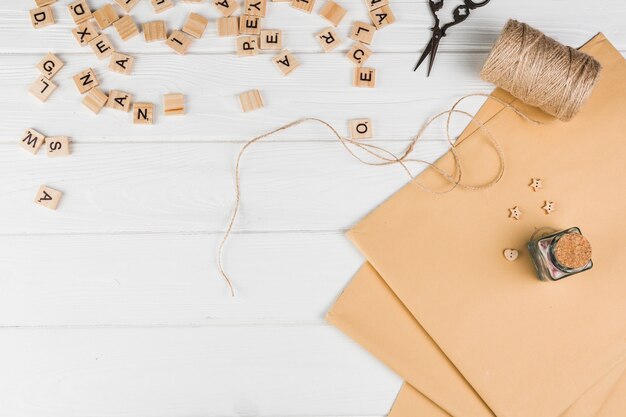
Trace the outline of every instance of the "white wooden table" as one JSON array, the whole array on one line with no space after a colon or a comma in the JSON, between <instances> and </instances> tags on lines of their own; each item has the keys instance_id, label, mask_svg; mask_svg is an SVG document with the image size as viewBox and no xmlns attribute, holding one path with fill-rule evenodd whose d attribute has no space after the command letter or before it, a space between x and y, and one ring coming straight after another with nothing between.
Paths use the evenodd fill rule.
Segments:
<instances>
[{"instance_id":1,"label":"white wooden table","mask_svg":"<svg viewBox=\"0 0 626 417\"><path fill-rule=\"evenodd\" d=\"M351 88L352 65L343 55L350 45L346 36L351 21L367 19L362 0L340 0L349 12L338 29L345 42L335 53L323 54L312 34L329 25L315 13L307 15L283 3L270 3L264 27L284 30L284 45L299 57L302 67L283 78L266 53L249 59L234 56L234 38L217 38L212 5L183 3L157 17L144 0L131 13L139 23L164 18L170 29L180 27L191 10L211 17L208 33L181 58L161 43L145 44L142 36L122 43L113 28L106 30L119 50L137 56L133 77L112 73L86 48L79 48L69 31L73 26L63 0L54 6L58 24L39 30L31 29L28 14L33 0L2 0L0 10L0 416L169 416L382 416L388 411L402 381L347 337L325 323L324 314L363 260L342 234L408 180L399 168L370 168L357 163L321 126L303 125L252 148L244 160L242 212L224 259L238 294L233 300L217 271L214 255L234 202L234 157L246 139L299 117L320 117L347 133L347 118L372 117L377 144L399 151L425 119L469 92L488 92L492 87L477 77L486 53L509 16L529 23L566 44L578 46L600 30L621 50L626 52L626 3L622 0L587 1L579 0L496 0L475 12L443 40L431 78L411 69L430 34L431 18L425 0L391 0L398 22L376 34L370 65L379 70L376 90ZM154 126L133 126L129 115L106 108L98 117L84 108L70 77L89 66L97 70L104 88L130 91L137 100L157 103L157 120ZM74 142L72 157L47 159L44 151L33 157L19 148L16 141L28 126L48 135L69 135ZM26 92L37 75L35 64L48 51L57 53L67 64L55 78L60 87L44 105ZM161 96L171 91L188 95L188 116L167 118L162 115ZM31 203L40 183L65 191L56 213ZM263 91L267 108L243 115L234 96L253 87ZM433 161L447 149L438 127L416 148L416 156ZM89 0L94 10L106 1Z\"/></svg>"}]
</instances>

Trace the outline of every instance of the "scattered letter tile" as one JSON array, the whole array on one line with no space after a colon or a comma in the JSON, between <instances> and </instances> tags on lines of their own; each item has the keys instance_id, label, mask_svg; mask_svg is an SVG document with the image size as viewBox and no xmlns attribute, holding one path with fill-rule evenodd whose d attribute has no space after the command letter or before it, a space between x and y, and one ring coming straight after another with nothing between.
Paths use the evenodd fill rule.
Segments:
<instances>
[{"instance_id":1,"label":"scattered letter tile","mask_svg":"<svg viewBox=\"0 0 626 417\"><path fill-rule=\"evenodd\" d=\"M130 112L130 107L133 97L131 94L118 90L111 90L109 93L109 97L106 106L113 109L120 110L126 112Z\"/></svg>"},{"instance_id":2,"label":"scattered letter tile","mask_svg":"<svg viewBox=\"0 0 626 417\"><path fill-rule=\"evenodd\" d=\"M113 24L121 39L125 41L139 34L139 30L137 26L131 16L125 15L118 20Z\"/></svg>"},{"instance_id":3,"label":"scattered letter tile","mask_svg":"<svg viewBox=\"0 0 626 417\"><path fill-rule=\"evenodd\" d=\"M68 6L69 11L71 16L76 24L80 24L92 18L92 13L90 8L86 0L79 0L71 3Z\"/></svg>"},{"instance_id":4,"label":"scattered letter tile","mask_svg":"<svg viewBox=\"0 0 626 417\"><path fill-rule=\"evenodd\" d=\"M173 7L174 3L170 0L151 0L152 5L156 13L160 13L165 11Z\"/></svg>"},{"instance_id":5,"label":"scattered letter tile","mask_svg":"<svg viewBox=\"0 0 626 417\"><path fill-rule=\"evenodd\" d=\"M256 90L251 90L241 94L238 96L243 111L248 112L264 107L264 103L261 95L259 91L255 89Z\"/></svg>"},{"instance_id":6,"label":"scattered letter tile","mask_svg":"<svg viewBox=\"0 0 626 417\"><path fill-rule=\"evenodd\" d=\"M315 35L318 41L324 50L324 52L330 52L340 45L341 41L335 29L330 27L319 32Z\"/></svg>"},{"instance_id":7,"label":"scattered letter tile","mask_svg":"<svg viewBox=\"0 0 626 417\"><path fill-rule=\"evenodd\" d=\"M272 60L279 69L285 76L289 74L299 66L299 62L298 61L293 54L291 54L288 50L284 50Z\"/></svg>"},{"instance_id":8,"label":"scattered letter tile","mask_svg":"<svg viewBox=\"0 0 626 417\"><path fill-rule=\"evenodd\" d=\"M185 114L185 96L182 94L176 93L164 95L164 115L181 115Z\"/></svg>"},{"instance_id":9,"label":"scattered letter tile","mask_svg":"<svg viewBox=\"0 0 626 417\"><path fill-rule=\"evenodd\" d=\"M266 13L267 1L265 0L245 0L244 5L244 14L252 16L265 17Z\"/></svg>"},{"instance_id":10,"label":"scattered letter tile","mask_svg":"<svg viewBox=\"0 0 626 417\"><path fill-rule=\"evenodd\" d=\"M131 9L135 7L139 1L140 0L115 0L118 5L127 13L131 11Z\"/></svg>"},{"instance_id":11,"label":"scattered letter tile","mask_svg":"<svg viewBox=\"0 0 626 417\"><path fill-rule=\"evenodd\" d=\"M114 52L114 48L106 34L101 34L88 43L99 60L102 60L110 56Z\"/></svg>"},{"instance_id":12,"label":"scattered letter tile","mask_svg":"<svg viewBox=\"0 0 626 417\"><path fill-rule=\"evenodd\" d=\"M337 27L346 14L347 10L332 0L328 0L321 8L318 13L327 20L334 26Z\"/></svg>"},{"instance_id":13,"label":"scattered letter tile","mask_svg":"<svg viewBox=\"0 0 626 417\"><path fill-rule=\"evenodd\" d=\"M358 42L355 42L351 49L347 52L346 57L357 65L363 65L367 60L371 56L372 52L369 48L362 43Z\"/></svg>"},{"instance_id":14,"label":"scattered letter tile","mask_svg":"<svg viewBox=\"0 0 626 417\"><path fill-rule=\"evenodd\" d=\"M224 17L228 17L238 10L240 6L236 0L213 0L213 4L217 9Z\"/></svg>"},{"instance_id":15,"label":"scattered letter tile","mask_svg":"<svg viewBox=\"0 0 626 417\"><path fill-rule=\"evenodd\" d=\"M239 27L239 18L235 16L225 17L216 19L217 30L218 36L223 37L230 37L238 35Z\"/></svg>"},{"instance_id":16,"label":"scattered letter tile","mask_svg":"<svg viewBox=\"0 0 626 417\"><path fill-rule=\"evenodd\" d=\"M166 30L165 21L159 20L161 21L155 21L144 23L142 27L144 35L144 40L147 42L152 42L167 39L167 34Z\"/></svg>"},{"instance_id":17,"label":"scattered letter tile","mask_svg":"<svg viewBox=\"0 0 626 417\"><path fill-rule=\"evenodd\" d=\"M114 52L111 56L109 64L109 69L115 72L120 73L126 75L130 75L132 71L134 61L134 57L124 54L118 52Z\"/></svg>"},{"instance_id":18,"label":"scattered letter tile","mask_svg":"<svg viewBox=\"0 0 626 417\"><path fill-rule=\"evenodd\" d=\"M292 0L291 2L291 6L302 11L307 13L311 13L315 3L315 0Z\"/></svg>"},{"instance_id":19,"label":"scattered letter tile","mask_svg":"<svg viewBox=\"0 0 626 417\"><path fill-rule=\"evenodd\" d=\"M365 0L366 6L367 6L369 11L385 6L389 4L389 0Z\"/></svg>"},{"instance_id":20,"label":"scattered letter tile","mask_svg":"<svg viewBox=\"0 0 626 417\"><path fill-rule=\"evenodd\" d=\"M74 76L73 79L78 90L80 94L84 94L93 88L99 85L99 82L93 69L89 68Z\"/></svg>"},{"instance_id":21,"label":"scattered letter tile","mask_svg":"<svg viewBox=\"0 0 626 417\"><path fill-rule=\"evenodd\" d=\"M154 105L150 103L134 103L133 108L133 124L153 124L154 112Z\"/></svg>"},{"instance_id":22,"label":"scattered letter tile","mask_svg":"<svg viewBox=\"0 0 626 417\"><path fill-rule=\"evenodd\" d=\"M47 157L56 157L67 156L71 154L70 147L70 142L68 137L64 136L59 136L55 137L47 137L45 142L46 146Z\"/></svg>"},{"instance_id":23,"label":"scattered letter tile","mask_svg":"<svg viewBox=\"0 0 626 417\"><path fill-rule=\"evenodd\" d=\"M367 119L356 119L350 120L349 124L350 128L350 135L352 139L363 139L372 138L373 133L372 132L371 120L366 118Z\"/></svg>"},{"instance_id":24,"label":"scattered letter tile","mask_svg":"<svg viewBox=\"0 0 626 417\"><path fill-rule=\"evenodd\" d=\"M250 56L257 55L259 52L258 44L259 42L258 36L241 36L237 38L237 56L241 57L246 56Z\"/></svg>"},{"instance_id":25,"label":"scattered letter tile","mask_svg":"<svg viewBox=\"0 0 626 417\"><path fill-rule=\"evenodd\" d=\"M44 76L39 76L31 85L29 90L31 94L38 98L40 101L45 102L58 86Z\"/></svg>"},{"instance_id":26,"label":"scattered letter tile","mask_svg":"<svg viewBox=\"0 0 626 417\"><path fill-rule=\"evenodd\" d=\"M243 15L245 16L240 16L239 23L240 25L239 29L239 33L242 34L255 35L259 35L261 31L261 17Z\"/></svg>"},{"instance_id":27,"label":"scattered letter tile","mask_svg":"<svg viewBox=\"0 0 626 417\"><path fill-rule=\"evenodd\" d=\"M282 49L282 30L261 30L260 39L260 50L278 50Z\"/></svg>"},{"instance_id":28,"label":"scattered letter tile","mask_svg":"<svg viewBox=\"0 0 626 417\"><path fill-rule=\"evenodd\" d=\"M366 23L360 22L355 22L352 26L349 37L352 39L369 45L372 42L376 29L375 27Z\"/></svg>"},{"instance_id":29,"label":"scattered letter tile","mask_svg":"<svg viewBox=\"0 0 626 417\"><path fill-rule=\"evenodd\" d=\"M370 17L377 29L380 29L391 24L395 23L395 17L389 5L386 5L379 8L370 11Z\"/></svg>"},{"instance_id":30,"label":"scattered letter tile","mask_svg":"<svg viewBox=\"0 0 626 417\"><path fill-rule=\"evenodd\" d=\"M87 22L82 23L73 29L72 32L77 41L81 47L85 46L91 41L96 38L99 34L97 30L91 22L87 21Z\"/></svg>"},{"instance_id":31,"label":"scattered letter tile","mask_svg":"<svg viewBox=\"0 0 626 417\"><path fill-rule=\"evenodd\" d=\"M54 2L55 4L57 0L35 0L35 3L37 7L41 7L53 4Z\"/></svg>"},{"instance_id":32,"label":"scattered letter tile","mask_svg":"<svg viewBox=\"0 0 626 417\"><path fill-rule=\"evenodd\" d=\"M374 88L376 79L376 70L372 68L358 67L354 69L354 87L361 87Z\"/></svg>"},{"instance_id":33,"label":"scattered letter tile","mask_svg":"<svg viewBox=\"0 0 626 417\"><path fill-rule=\"evenodd\" d=\"M49 53L38 63L37 68L47 79L52 79L64 65L64 64L55 54Z\"/></svg>"},{"instance_id":34,"label":"scattered letter tile","mask_svg":"<svg viewBox=\"0 0 626 417\"><path fill-rule=\"evenodd\" d=\"M187 51L192 43L192 39L183 32L179 30L176 30L170 35L166 41L167 45L180 55L184 55Z\"/></svg>"},{"instance_id":35,"label":"scattered letter tile","mask_svg":"<svg viewBox=\"0 0 626 417\"><path fill-rule=\"evenodd\" d=\"M51 188L44 185L42 185L37 192L34 203L42 206L52 210L56 210L62 196L62 192Z\"/></svg>"},{"instance_id":36,"label":"scattered letter tile","mask_svg":"<svg viewBox=\"0 0 626 417\"><path fill-rule=\"evenodd\" d=\"M106 5L97 10L93 13L93 17L96 21L98 27L102 30L106 29L119 19L117 12L112 4L106 4Z\"/></svg>"},{"instance_id":37,"label":"scattered letter tile","mask_svg":"<svg viewBox=\"0 0 626 417\"><path fill-rule=\"evenodd\" d=\"M42 28L51 25L55 23L53 11L49 5L42 7L30 10L30 14L32 25L35 29Z\"/></svg>"},{"instance_id":38,"label":"scattered letter tile","mask_svg":"<svg viewBox=\"0 0 626 417\"><path fill-rule=\"evenodd\" d=\"M186 33L191 36L197 39L202 37L205 31L208 24L208 19L200 14L194 13L190 13L187 20L182 29Z\"/></svg>"},{"instance_id":39,"label":"scattered letter tile","mask_svg":"<svg viewBox=\"0 0 626 417\"><path fill-rule=\"evenodd\" d=\"M20 140L20 146L24 149L33 154L36 154L37 152L44 143L45 139L44 135L38 132L33 129L27 129L22 136Z\"/></svg>"},{"instance_id":40,"label":"scattered letter tile","mask_svg":"<svg viewBox=\"0 0 626 417\"><path fill-rule=\"evenodd\" d=\"M83 99L82 103L94 113L98 114L100 111L106 104L108 100L108 96L104 92L98 88L93 88L87 93Z\"/></svg>"}]
</instances>

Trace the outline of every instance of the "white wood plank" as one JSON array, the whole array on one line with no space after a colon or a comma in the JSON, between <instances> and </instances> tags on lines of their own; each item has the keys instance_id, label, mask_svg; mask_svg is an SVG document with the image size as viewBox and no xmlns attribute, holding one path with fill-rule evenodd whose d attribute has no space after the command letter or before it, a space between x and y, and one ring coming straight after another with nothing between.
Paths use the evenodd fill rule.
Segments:
<instances>
[{"instance_id":1,"label":"white wood plank","mask_svg":"<svg viewBox=\"0 0 626 417\"><path fill-rule=\"evenodd\" d=\"M178 141L183 140L204 141L245 140L302 117L319 117L332 123L347 134L347 119L372 117L376 137L382 139L407 139L417 132L422 121L450 105L461 95L478 92L488 93L493 87L478 77L485 54L463 54L441 55L437 61L437 71L429 78L411 71L414 61L413 54L378 54L371 57L371 66L378 69L376 89L352 88L353 64L343 56L318 54L301 56L302 66L285 78L273 65L268 54L246 59L228 55L192 56L154 55L138 57L134 76L129 77L108 71L106 62L98 64L91 56L61 56L68 63L54 78L59 87L45 104L28 94L28 88L37 76L36 64L42 57L38 55L22 55L0 56L0 91L11 100L0 100L0 141L15 142L28 126L50 135L69 135L76 141ZM95 68L104 90L119 89L133 94L136 101L156 102L156 122L153 126L133 125L131 114L107 108L95 115L80 103L82 99L71 78L89 66ZM162 95L169 92L180 92L187 95L188 116L163 116ZM261 89L266 103L265 109L243 114L236 95L253 88ZM307 129L299 129L297 134L290 132L282 137L291 140L320 139L319 130L309 134ZM330 139L325 131L321 138ZM438 130L429 137L441 135Z\"/></svg>"},{"instance_id":2,"label":"white wood plank","mask_svg":"<svg viewBox=\"0 0 626 417\"><path fill-rule=\"evenodd\" d=\"M440 51L478 50L487 51L508 18L515 18L533 25L562 42L574 46L579 45L601 30L621 49L626 49L626 36L623 31L622 16L626 15L626 3L622 0L605 0L600 3L583 0L528 0L521 3L516 0L497 0L482 8L475 10L467 21L451 30L441 45ZM35 5L29 1L2 1L0 8L0 52L45 52L49 50L90 54L89 48L80 49L70 32L74 25L63 2L54 7L58 24L39 30L32 29L27 11ZM433 23L426 1L392 0L392 6L398 22L378 33L373 47L375 51L392 52L419 52L430 35L429 30ZM264 27L281 29L285 31L286 46L295 52L319 52L320 48L312 35L329 24L316 13L324 2L318 1L311 16L295 10L286 3L269 3L268 15L263 23ZM234 39L217 38L214 20L219 15L208 2L197 5L182 4L164 13L155 16L149 2L144 0L131 12L136 21L141 23L158 19L165 19L170 30L182 26L189 11L201 12L212 19L206 37L193 43L189 53L215 53L234 52ZM162 43L146 44L141 36L123 43L113 28L104 31L110 34L117 48L123 51L135 53L169 51ZM341 4L349 11L339 28L339 33L346 38L352 21L368 19L362 0L342 0ZM443 21L451 18L450 9L459 3L446 3L446 11L441 13ZM110 0L90 0L93 10ZM347 42L339 51L345 51L348 46Z\"/></svg>"},{"instance_id":3,"label":"white wood plank","mask_svg":"<svg viewBox=\"0 0 626 417\"><path fill-rule=\"evenodd\" d=\"M382 415L387 412L400 386L401 380L345 336L329 326L287 327L281 326L237 327L86 329L0 329L0 369L5 377L0 378L2 397L1 416L75 417L94 416L125 417L207 416L231 416Z\"/></svg>"},{"instance_id":4,"label":"white wood plank","mask_svg":"<svg viewBox=\"0 0 626 417\"><path fill-rule=\"evenodd\" d=\"M200 232L224 230L234 203L234 160L241 145L225 143L133 143L129 144L76 144L73 155L63 158L46 158L44 154L34 157L15 144L0 146L0 234L36 233L41 234L57 233L178 232ZM406 173L398 166L374 167L364 165L353 159L338 142L274 142L250 148L242 163L242 202L239 220L234 228L241 231L318 230L346 230L408 181ZM57 211L47 210L31 202L40 183L65 192ZM422 142L413 153L415 157L433 161L447 149L444 141ZM385 142L384 146L398 152L407 143Z\"/></svg>"},{"instance_id":5,"label":"white wood plank","mask_svg":"<svg viewBox=\"0 0 626 417\"><path fill-rule=\"evenodd\" d=\"M142 234L104 235L0 236L0 326L31 326L104 325L108 326L237 324L274 323L321 324L327 311L362 263L362 258L341 232L317 233L287 233L235 234L228 245L224 260L235 286L237 296L232 299L216 267L215 252L220 235Z\"/></svg>"}]
</instances>

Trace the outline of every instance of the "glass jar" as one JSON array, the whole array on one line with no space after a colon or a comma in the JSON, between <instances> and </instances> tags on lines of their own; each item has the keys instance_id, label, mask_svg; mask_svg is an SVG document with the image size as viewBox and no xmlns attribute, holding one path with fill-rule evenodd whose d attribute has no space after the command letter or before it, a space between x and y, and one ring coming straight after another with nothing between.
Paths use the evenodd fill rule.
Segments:
<instances>
[{"instance_id":1,"label":"glass jar","mask_svg":"<svg viewBox=\"0 0 626 417\"><path fill-rule=\"evenodd\" d=\"M528 247L532 257L538 277L543 280L552 281L556 281L587 270L593 268L593 263L591 259L591 246L589 242L582 234L578 227L573 227L568 229L546 235L546 229L539 229L531 237Z\"/></svg>"}]
</instances>

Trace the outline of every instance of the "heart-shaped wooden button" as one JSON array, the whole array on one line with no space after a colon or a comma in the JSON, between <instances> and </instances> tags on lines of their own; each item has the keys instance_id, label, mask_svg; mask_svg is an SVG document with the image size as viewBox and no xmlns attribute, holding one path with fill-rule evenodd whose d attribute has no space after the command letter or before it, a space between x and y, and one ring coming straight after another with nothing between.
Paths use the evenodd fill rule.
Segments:
<instances>
[{"instance_id":1,"label":"heart-shaped wooden button","mask_svg":"<svg viewBox=\"0 0 626 417\"><path fill-rule=\"evenodd\" d=\"M516 260L518 258L519 254L518 250L514 249L505 249L504 252L504 256L507 260L512 261Z\"/></svg>"}]
</instances>

